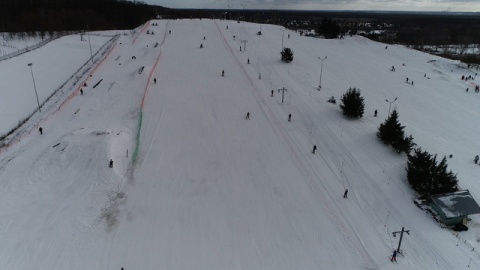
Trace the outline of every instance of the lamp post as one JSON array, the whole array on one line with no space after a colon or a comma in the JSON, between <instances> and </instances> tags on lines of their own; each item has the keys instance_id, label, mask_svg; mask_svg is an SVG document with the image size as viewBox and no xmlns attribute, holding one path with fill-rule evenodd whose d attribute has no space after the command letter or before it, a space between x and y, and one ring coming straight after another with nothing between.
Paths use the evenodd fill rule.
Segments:
<instances>
[{"instance_id":1,"label":"lamp post","mask_svg":"<svg viewBox=\"0 0 480 270\"><path fill-rule=\"evenodd\" d=\"M283 28L285 29L280 29L282 32L282 52L284 48L284 31L287 29Z\"/></svg>"},{"instance_id":2,"label":"lamp post","mask_svg":"<svg viewBox=\"0 0 480 270\"><path fill-rule=\"evenodd\" d=\"M392 103L393 103L397 100L397 96L393 101L389 101L387 98L386 101L387 102L389 103L389 109L388 116L390 116L390 111Z\"/></svg>"},{"instance_id":3,"label":"lamp post","mask_svg":"<svg viewBox=\"0 0 480 270\"><path fill-rule=\"evenodd\" d=\"M34 78L32 65L33 65L32 63L28 63L28 65L30 68L33 82L35 94L36 94L37 103L39 112L41 112L39 102L38 96L36 88L35 80Z\"/></svg>"},{"instance_id":4,"label":"lamp post","mask_svg":"<svg viewBox=\"0 0 480 270\"><path fill-rule=\"evenodd\" d=\"M318 91L322 90L321 89L321 82L323 70L323 63L325 59L326 61L327 57L326 55L324 58L318 57L319 60L321 60L321 67L320 78L319 82Z\"/></svg>"},{"instance_id":5,"label":"lamp post","mask_svg":"<svg viewBox=\"0 0 480 270\"><path fill-rule=\"evenodd\" d=\"M243 20L246 21L245 16L245 12L244 12L246 5L247 4L241 4L241 5L243 8Z\"/></svg>"},{"instance_id":6,"label":"lamp post","mask_svg":"<svg viewBox=\"0 0 480 270\"><path fill-rule=\"evenodd\" d=\"M90 37L89 33L87 33L89 44L91 56L92 65L93 63L93 57L92 50L91 46ZM88 24L87 26L87 32L88 30Z\"/></svg>"}]
</instances>

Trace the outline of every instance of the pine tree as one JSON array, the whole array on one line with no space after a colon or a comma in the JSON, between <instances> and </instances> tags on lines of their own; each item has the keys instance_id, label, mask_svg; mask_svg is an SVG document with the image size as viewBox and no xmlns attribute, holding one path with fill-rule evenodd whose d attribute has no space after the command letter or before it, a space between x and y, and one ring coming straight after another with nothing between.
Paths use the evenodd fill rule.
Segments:
<instances>
[{"instance_id":1,"label":"pine tree","mask_svg":"<svg viewBox=\"0 0 480 270\"><path fill-rule=\"evenodd\" d=\"M390 116L386 119L384 123L379 126L377 133L377 137L385 143L391 145L393 149L394 149L399 153L404 152L408 154L411 150L415 144L411 135L407 137L404 134L404 128L406 127L401 125L398 120L398 112L394 109Z\"/></svg>"},{"instance_id":2,"label":"pine tree","mask_svg":"<svg viewBox=\"0 0 480 270\"><path fill-rule=\"evenodd\" d=\"M437 155L432 156L431 154L418 148L414 150L413 155L408 155L407 169L407 178L409 183L416 192L421 195L428 195L444 193L458 191L458 181L456 175L451 171L447 171L447 160L445 156L437 166Z\"/></svg>"},{"instance_id":3,"label":"pine tree","mask_svg":"<svg viewBox=\"0 0 480 270\"><path fill-rule=\"evenodd\" d=\"M395 141L399 141L404 135L404 126L401 126L401 125L398 120L398 114L396 110L394 109L390 116L386 119L384 123L379 126L377 133L377 137L383 142L390 145Z\"/></svg>"},{"instance_id":4,"label":"pine tree","mask_svg":"<svg viewBox=\"0 0 480 270\"><path fill-rule=\"evenodd\" d=\"M458 190L458 181L456 175L451 171L447 171L447 160L445 156L444 156L441 162L437 165L435 167L433 174L434 183L433 184L432 194L436 194L443 193L453 192Z\"/></svg>"},{"instance_id":5,"label":"pine tree","mask_svg":"<svg viewBox=\"0 0 480 270\"><path fill-rule=\"evenodd\" d=\"M364 99L361 95L360 90L355 88L349 88L349 89L341 98L341 102L340 107L342 110L344 115L351 118L360 118L363 116L365 104L364 103Z\"/></svg>"},{"instance_id":6,"label":"pine tree","mask_svg":"<svg viewBox=\"0 0 480 270\"><path fill-rule=\"evenodd\" d=\"M432 155L425 151L422 151L421 148L417 148L412 155L408 155L407 168L407 178L409 183L416 192L421 195L432 194L430 191L432 190L432 179L431 170L434 164L433 163Z\"/></svg>"},{"instance_id":7,"label":"pine tree","mask_svg":"<svg viewBox=\"0 0 480 270\"><path fill-rule=\"evenodd\" d=\"M283 62L290 63L292 60L293 62L293 51L289 48L283 48L283 50L281 52L281 59Z\"/></svg>"}]
</instances>

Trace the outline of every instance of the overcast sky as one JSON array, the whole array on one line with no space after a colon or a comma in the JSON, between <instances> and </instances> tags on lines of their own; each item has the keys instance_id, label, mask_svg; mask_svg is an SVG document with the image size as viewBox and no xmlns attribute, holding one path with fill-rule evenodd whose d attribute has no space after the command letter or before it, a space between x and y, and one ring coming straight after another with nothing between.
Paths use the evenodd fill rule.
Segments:
<instances>
[{"instance_id":1,"label":"overcast sky","mask_svg":"<svg viewBox=\"0 0 480 270\"><path fill-rule=\"evenodd\" d=\"M456 1L450 0L245 0L241 1L237 0L142 0L148 4L157 5L172 8L179 8L226 9L230 7L233 9L282 9L308 10L372 10L395 11L442 11L461 12L465 11L474 12L480 12L480 0L460 0Z\"/></svg>"}]
</instances>

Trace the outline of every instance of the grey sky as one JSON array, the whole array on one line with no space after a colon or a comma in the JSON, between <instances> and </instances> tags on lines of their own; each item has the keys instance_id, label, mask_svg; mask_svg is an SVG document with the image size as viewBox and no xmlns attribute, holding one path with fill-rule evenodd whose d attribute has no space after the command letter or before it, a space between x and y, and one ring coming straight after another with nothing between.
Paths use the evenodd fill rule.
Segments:
<instances>
[{"instance_id":1,"label":"grey sky","mask_svg":"<svg viewBox=\"0 0 480 270\"><path fill-rule=\"evenodd\" d=\"M229 5L233 9L283 9L306 10L372 10L395 11L431 11L472 12L480 12L480 0L462 0L458 1L448 0L396 0L392 1L386 0L240 0L147 0L140 0L148 4L157 5L173 8L228 9Z\"/></svg>"}]
</instances>

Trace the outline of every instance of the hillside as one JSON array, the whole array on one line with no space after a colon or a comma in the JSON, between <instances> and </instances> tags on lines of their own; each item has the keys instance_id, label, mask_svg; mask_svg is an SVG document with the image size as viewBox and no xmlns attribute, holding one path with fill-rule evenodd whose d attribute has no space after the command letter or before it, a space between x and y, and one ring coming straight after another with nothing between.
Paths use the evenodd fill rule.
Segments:
<instances>
[{"instance_id":1,"label":"hillside","mask_svg":"<svg viewBox=\"0 0 480 270\"><path fill-rule=\"evenodd\" d=\"M447 165L458 175L460 185L480 201L480 188L476 183L479 166L472 163L478 147L476 142L479 95L471 89L479 80L461 81L461 75L476 75L455 62L398 46L377 43L358 36L337 40L326 40L304 37L287 29L283 36L280 26L204 20L151 20L136 31L123 33L108 47L109 38L98 37L94 43L99 55L79 78L74 72L89 60L88 45L77 36L65 37L27 54L0 62L1 81L12 96L27 97L21 90L27 87L31 101L0 100L0 107L20 108L8 119L4 113L0 118L1 127L35 108L27 63L41 56L44 68L34 74L42 102L63 82L72 76L67 85L9 139L10 146L2 148L0 159L0 233L4 244L0 246L0 268L6 269L272 269L442 269L479 268L479 216L472 216L468 231L457 234L445 229L413 204L415 196L407 184L405 169L406 159L381 143L374 134L390 110L396 108L406 131L420 147L440 156L453 154ZM359 120L345 119L337 105L325 102L332 95L338 100L350 87L358 87L365 98L365 116ZM398 266L387 259L399 241L391 235L403 227L411 231L402 240L403 256L398 256ZM282 43L294 51L294 61L288 65L279 61ZM78 48L78 53L67 50L76 60L60 55L68 47ZM321 58L325 57L322 73L322 90L318 92ZM345 188L349 188L348 199L342 198ZM112 169L107 166L110 159L115 163ZM396 99L391 108L386 101ZM41 126L44 131L42 136L36 130ZM281 88L287 89L282 101ZM414 85L405 83L407 77Z\"/></svg>"}]
</instances>

